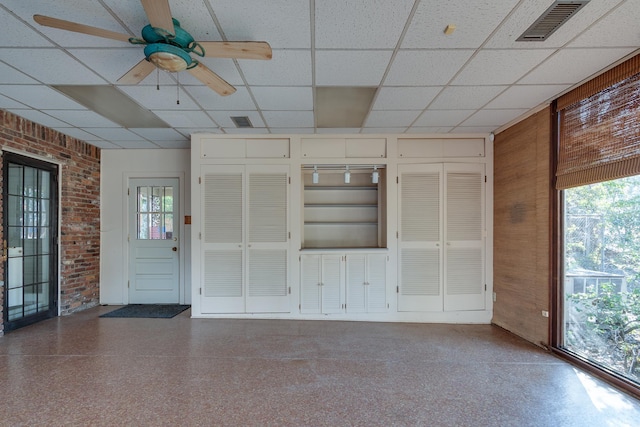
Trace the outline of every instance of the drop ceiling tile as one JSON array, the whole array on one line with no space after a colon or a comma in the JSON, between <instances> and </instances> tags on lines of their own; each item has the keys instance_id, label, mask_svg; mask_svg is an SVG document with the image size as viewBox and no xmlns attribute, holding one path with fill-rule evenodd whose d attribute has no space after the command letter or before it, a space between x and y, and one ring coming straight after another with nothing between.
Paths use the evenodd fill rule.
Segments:
<instances>
[{"instance_id":1,"label":"drop ceiling tile","mask_svg":"<svg viewBox=\"0 0 640 427\"><path fill-rule=\"evenodd\" d=\"M433 86L431 87L383 87L379 89L373 106L373 110L422 110L429 104L442 89L442 87Z\"/></svg>"},{"instance_id":2,"label":"drop ceiling tile","mask_svg":"<svg viewBox=\"0 0 640 427\"><path fill-rule=\"evenodd\" d=\"M627 1L590 27L570 43L569 42L568 47L634 47L640 46L640 32L637 25L640 20L640 8L637 1L627 0Z\"/></svg>"},{"instance_id":3,"label":"drop ceiling tile","mask_svg":"<svg viewBox=\"0 0 640 427\"><path fill-rule=\"evenodd\" d=\"M516 108L533 108L544 102L557 98L558 95L569 87L569 85L517 85L510 87L489 103L485 108L493 109Z\"/></svg>"},{"instance_id":4,"label":"drop ceiling tile","mask_svg":"<svg viewBox=\"0 0 640 427\"><path fill-rule=\"evenodd\" d=\"M191 145L188 139L182 140L159 140L154 143L162 148L169 149L189 149Z\"/></svg>"},{"instance_id":5,"label":"drop ceiling tile","mask_svg":"<svg viewBox=\"0 0 640 427\"><path fill-rule=\"evenodd\" d=\"M433 127L413 126L405 131L409 134L438 134L451 132L450 131L454 128L450 127L435 126Z\"/></svg>"},{"instance_id":6,"label":"drop ceiling tile","mask_svg":"<svg viewBox=\"0 0 640 427\"><path fill-rule=\"evenodd\" d=\"M223 111L232 110L255 110L256 107L249 93L245 87L236 87L237 91L233 94L229 96L220 96L212 90L205 86L186 86L185 91L192 96L201 107L207 110L219 110Z\"/></svg>"},{"instance_id":7,"label":"drop ceiling tile","mask_svg":"<svg viewBox=\"0 0 640 427\"><path fill-rule=\"evenodd\" d=\"M363 128L361 133L366 134L399 134L404 133L407 128L405 127L389 127L377 128L374 127L370 128Z\"/></svg>"},{"instance_id":8,"label":"drop ceiling tile","mask_svg":"<svg viewBox=\"0 0 640 427\"><path fill-rule=\"evenodd\" d=\"M0 62L0 84L31 84L38 82L25 74L10 66L4 63Z\"/></svg>"},{"instance_id":9,"label":"drop ceiling tile","mask_svg":"<svg viewBox=\"0 0 640 427\"><path fill-rule=\"evenodd\" d=\"M476 109L481 107L507 88L507 86L451 86L444 89L430 105L429 109L448 110L461 110Z\"/></svg>"},{"instance_id":10,"label":"drop ceiling tile","mask_svg":"<svg viewBox=\"0 0 640 427\"><path fill-rule=\"evenodd\" d=\"M309 2L296 0L244 0L240 8L236 0L220 0L211 3L215 14L219 21L228 40L235 41L267 41L273 49L288 48L310 48L311 44L310 39L311 32L309 22L310 13Z\"/></svg>"},{"instance_id":11,"label":"drop ceiling tile","mask_svg":"<svg viewBox=\"0 0 640 427\"><path fill-rule=\"evenodd\" d=\"M54 127L54 129L64 134L77 139L84 141L94 141L100 139L95 135L81 129L73 127ZM69 125L64 125L67 126Z\"/></svg>"},{"instance_id":12,"label":"drop ceiling tile","mask_svg":"<svg viewBox=\"0 0 640 427\"><path fill-rule=\"evenodd\" d=\"M254 127L261 128L266 126L260 115L257 111L253 110L254 111L241 110L243 111L208 111L208 114L218 123L220 127L227 128L235 128L235 124L230 117L242 117L244 116L248 117Z\"/></svg>"},{"instance_id":13,"label":"drop ceiling tile","mask_svg":"<svg viewBox=\"0 0 640 427\"><path fill-rule=\"evenodd\" d=\"M480 2L479 1L466 3L449 1L425 2L420 3L402 43L402 48L476 48L482 45L500 23L518 2L518 0L493 0ZM448 23L456 26L455 32L448 36L443 33Z\"/></svg>"},{"instance_id":14,"label":"drop ceiling tile","mask_svg":"<svg viewBox=\"0 0 640 427\"><path fill-rule=\"evenodd\" d=\"M417 110L395 110L391 111L371 111L366 120L365 127L387 128L392 127L406 127L411 125L421 112Z\"/></svg>"},{"instance_id":15,"label":"drop ceiling tile","mask_svg":"<svg viewBox=\"0 0 640 427\"><path fill-rule=\"evenodd\" d=\"M182 135L175 130L170 128L132 128L131 131L134 132L144 138L153 141L153 142L162 141L180 140L184 138Z\"/></svg>"},{"instance_id":16,"label":"drop ceiling tile","mask_svg":"<svg viewBox=\"0 0 640 427\"><path fill-rule=\"evenodd\" d=\"M221 129L219 128L176 128L177 131L184 135L189 137L196 134L210 133L214 133L217 134L221 133Z\"/></svg>"},{"instance_id":17,"label":"drop ceiling tile","mask_svg":"<svg viewBox=\"0 0 640 427\"><path fill-rule=\"evenodd\" d=\"M208 115L201 111L176 111L154 110L153 113L174 128L177 127L187 128L191 127L195 128L202 127L218 127Z\"/></svg>"},{"instance_id":18,"label":"drop ceiling tile","mask_svg":"<svg viewBox=\"0 0 640 427\"><path fill-rule=\"evenodd\" d=\"M29 24L25 24L11 13L0 8L0 27L3 31L2 46L21 47L49 47L54 45L37 32L32 29L29 25L37 25L29 16ZM11 6L18 5L26 2L14 2ZM5 7L9 7L7 4Z\"/></svg>"},{"instance_id":19,"label":"drop ceiling tile","mask_svg":"<svg viewBox=\"0 0 640 427\"><path fill-rule=\"evenodd\" d=\"M124 34L129 34L106 9L97 2L73 1L56 1L35 3L27 1L12 1L9 8L38 31L58 44L67 47L114 47L122 46L124 42L42 26L33 21L32 15L37 14L44 15L112 31Z\"/></svg>"},{"instance_id":20,"label":"drop ceiling tile","mask_svg":"<svg viewBox=\"0 0 640 427\"><path fill-rule=\"evenodd\" d=\"M477 85L510 84L514 83L532 68L539 64L555 51L549 49L531 49L527 50L481 50L463 69L458 76L454 79L453 84L458 85Z\"/></svg>"},{"instance_id":21,"label":"drop ceiling tile","mask_svg":"<svg viewBox=\"0 0 640 427\"><path fill-rule=\"evenodd\" d=\"M123 148L119 145L115 143L102 140L98 140L94 141L87 141L88 143L97 147L101 149L119 149Z\"/></svg>"},{"instance_id":22,"label":"drop ceiling tile","mask_svg":"<svg viewBox=\"0 0 640 427\"><path fill-rule=\"evenodd\" d=\"M34 85L0 85L0 92L6 96L31 107L37 109L73 109L80 110L86 108L69 98L54 90L44 86Z\"/></svg>"},{"instance_id":23,"label":"drop ceiling tile","mask_svg":"<svg viewBox=\"0 0 640 427\"><path fill-rule=\"evenodd\" d=\"M413 125L413 127L446 127L459 125L461 123L477 110L427 110L417 119Z\"/></svg>"},{"instance_id":24,"label":"drop ceiling tile","mask_svg":"<svg viewBox=\"0 0 640 427\"><path fill-rule=\"evenodd\" d=\"M354 48L358 49L377 48L395 48L412 9L414 0L403 0L387 1L381 0L361 1L323 0L315 2L315 32L316 48Z\"/></svg>"},{"instance_id":25,"label":"drop ceiling tile","mask_svg":"<svg viewBox=\"0 0 640 427\"><path fill-rule=\"evenodd\" d=\"M200 109L197 105L187 94L179 93L176 85L170 86L160 86L159 90L154 86L119 86L118 89L126 94L141 105L148 109L157 110L173 110L178 111L193 110ZM180 103L176 104L179 98Z\"/></svg>"},{"instance_id":26,"label":"drop ceiling tile","mask_svg":"<svg viewBox=\"0 0 640 427\"><path fill-rule=\"evenodd\" d=\"M90 132L95 135L102 139L109 141L129 141L144 140L144 138L126 129L122 128L91 128Z\"/></svg>"},{"instance_id":27,"label":"drop ceiling tile","mask_svg":"<svg viewBox=\"0 0 640 427\"><path fill-rule=\"evenodd\" d=\"M410 50L402 50L398 52L393 62L388 75L384 82L385 85L406 86L426 86L443 85L447 84L471 56L474 50L462 50L422 50L418 51Z\"/></svg>"},{"instance_id":28,"label":"drop ceiling tile","mask_svg":"<svg viewBox=\"0 0 640 427\"><path fill-rule=\"evenodd\" d=\"M391 58L392 51L387 51L377 50L375 51L316 51L316 85L321 86L375 86L379 85Z\"/></svg>"},{"instance_id":29,"label":"drop ceiling tile","mask_svg":"<svg viewBox=\"0 0 640 427\"><path fill-rule=\"evenodd\" d=\"M0 109L24 109L28 107L26 105L14 100L2 95L0 95Z\"/></svg>"},{"instance_id":30,"label":"drop ceiling tile","mask_svg":"<svg viewBox=\"0 0 640 427\"><path fill-rule=\"evenodd\" d=\"M3 48L0 51L0 60L11 64L17 68L24 70L27 74L35 79L47 84L105 84L106 82L70 56L62 51L57 49L24 49L17 55L15 49ZM44 64L40 66L32 66L35 64Z\"/></svg>"},{"instance_id":31,"label":"drop ceiling tile","mask_svg":"<svg viewBox=\"0 0 640 427\"><path fill-rule=\"evenodd\" d=\"M138 141L117 141L115 144L124 149L156 149L160 148L160 146L151 142L143 140Z\"/></svg>"},{"instance_id":32,"label":"drop ceiling tile","mask_svg":"<svg viewBox=\"0 0 640 427\"><path fill-rule=\"evenodd\" d=\"M314 127L314 115L312 111L262 111L268 127L284 127L297 128Z\"/></svg>"},{"instance_id":33,"label":"drop ceiling tile","mask_svg":"<svg viewBox=\"0 0 640 427\"><path fill-rule=\"evenodd\" d=\"M457 127L453 129L453 133L468 134L474 134L483 133L488 135L491 132L495 131L499 127L495 126L470 126L466 127Z\"/></svg>"},{"instance_id":34,"label":"drop ceiling tile","mask_svg":"<svg viewBox=\"0 0 640 427\"><path fill-rule=\"evenodd\" d=\"M42 110L46 113L73 126L82 127L119 127L121 126L92 111L88 110Z\"/></svg>"},{"instance_id":35,"label":"drop ceiling tile","mask_svg":"<svg viewBox=\"0 0 640 427\"><path fill-rule=\"evenodd\" d=\"M311 85L311 56L309 50L275 50L271 60L239 60L240 66L248 84L253 85L295 86L299 85L306 86Z\"/></svg>"},{"instance_id":36,"label":"drop ceiling tile","mask_svg":"<svg viewBox=\"0 0 640 427\"><path fill-rule=\"evenodd\" d=\"M629 48L595 48L593 49L564 49L552 56L543 63L520 80L517 84L574 84L583 80L597 73L612 63L622 58L636 49Z\"/></svg>"},{"instance_id":37,"label":"drop ceiling tile","mask_svg":"<svg viewBox=\"0 0 640 427\"><path fill-rule=\"evenodd\" d=\"M70 53L86 66L94 71L107 81L115 84L115 82L145 57L141 47L127 47L120 49L69 49ZM156 84L157 80L156 72L152 72L149 76L142 81L141 84ZM164 85L173 84L173 80L167 77L168 73L162 72L160 75L161 79L160 83Z\"/></svg>"},{"instance_id":38,"label":"drop ceiling tile","mask_svg":"<svg viewBox=\"0 0 640 427\"><path fill-rule=\"evenodd\" d=\"M49 127L67 126L69 125L49 115L42 112L36 110L24 109L9 109L10 112L24 118L39 124Z\"/></svg>"},{"instance_id":39,"label":"drop ceiling tile","mask_svg":"<svg viewBox=\"0 0 640 427\"><path fill-rule=\"evenodd\" d=\"M529 0L520 2L518 6L503 24L497 30L483 47L488 48L555 48L563 46L592 24L622 0L598 1L591 1L573 16L546 40L542 42L517 42L516 39L536 21L552 2L548 0Z\"/></svg>"},{"instance_id":40,"label":"drop ceiling tile","mask_svg":"<svg viewBox=\"0 0 640 427\"><path fill-rule=\"evenodd\" d=\"M493 126L498 127L510 121L527 112L527 109L501 109L497 110L483 110L479 111L470 117L461 124L462 127L479 126L486 126L490 127Z\"/></svg>"},{"instance_id":41,"label":"drop ceiling tile","mask_svg":"<svg viewBox=\"0 0 640 427\"><path fill-rule=\"evenodd\" d=\"M252 92L260 109L265 110L313 110L313 97L311 87L253 87Z\"/></svg>"},{"instance_id":42,"label":"drop ceiling tile","mask_svg":"<svg viewBox=\"0 0 640 427\"><path fill-rule=\"evenodd\" d=\"M200 1L186 0L170 0L169 3L171 11L173 17L179 21L182 29L186 31L197 41L215 41L220 40L220 36L216 28L213 20L206 7L204 2ZM143 27L149 23L142 7L138 2L132 2L129 0L106 0L105 2L138 38Z\"/></svg>"}]
</instances>

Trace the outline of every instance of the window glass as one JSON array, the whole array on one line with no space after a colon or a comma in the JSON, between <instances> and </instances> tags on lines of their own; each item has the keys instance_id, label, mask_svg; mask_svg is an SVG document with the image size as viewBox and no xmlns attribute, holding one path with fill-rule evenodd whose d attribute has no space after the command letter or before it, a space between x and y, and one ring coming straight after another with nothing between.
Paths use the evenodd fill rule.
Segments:
<instances>
[{"instance_id":1,"label":"window glass","mask_svg":"<svg viewBox=\"0 0 640 427\"><path fill-rule=\"evenodd\" d=\"M567 285L564 294L564 324L563 345L566 350L626 377L640 384L640 214L640 175L622 179L603 182L564 190L564 284L573 279L573 287Z\"/></svg>"},{"instance_id":2,"label":"window glass","mask_svg":"<svg viewBox=\"0 0 640 427\"><path fill-rule=\"evenodd\" d=\"M141 186L137 188L137 240L158 240L171 239L173 236L173 188L170 186Z\"/></svg>"}]
</instances>

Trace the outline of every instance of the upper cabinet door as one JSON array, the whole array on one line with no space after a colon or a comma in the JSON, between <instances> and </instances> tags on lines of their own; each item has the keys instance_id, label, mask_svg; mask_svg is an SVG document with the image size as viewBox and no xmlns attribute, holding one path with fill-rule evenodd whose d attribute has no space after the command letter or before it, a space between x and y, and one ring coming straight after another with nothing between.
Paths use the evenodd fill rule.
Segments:
<instances>
[{"instance_id":1,"label":"upper cabinet door","mask_svg":"<svg viewBox=\"0 0 640 427\"><path fill-rule=\"evenodd\" d=\"M445 219L446 223L445 232L445 284L444 311L473 310L485 310L485 273L484 269L485 259L485 170L483 164L445 164Z\"/></svg>"},{"instance_id":2,"label":"upper cabinet door","mask_svg":"<svg viewBox=\"0 0 640 427\"><path fill-rule=\"evenodd\" d=\"M443 311L442 289L443 285L442 259L443 189L443 166L439 164L427 165L399 165L399 244L399 269L398 273L399 288L398 311Z\"/></svg>"}]
</instances>

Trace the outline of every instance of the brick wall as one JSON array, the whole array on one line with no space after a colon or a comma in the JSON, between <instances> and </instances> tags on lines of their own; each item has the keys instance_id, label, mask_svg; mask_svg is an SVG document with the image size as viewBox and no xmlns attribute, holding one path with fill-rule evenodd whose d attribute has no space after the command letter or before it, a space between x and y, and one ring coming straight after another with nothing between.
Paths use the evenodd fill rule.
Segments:
<instances>
[{"instance_id":1,"label":"brick wall","mask_svg":"<svg viewBox=\"0 0 640 427\"><path fill-rule=\"evenodd\" d=\"M99 304L100 226L100 149L84 142L67 136L47 127L37 124L0 109L0 146L13 148L27 154L32 153L40 158L49 158L60 164L61 172L60 176L61 186L59 203L60 207L60 261L59 265L60 285L60 298L58 303L62 314L67 314ZM2 221L2 197L0 197L0 233ZM2 162L0 162L0 182L2 178ZM0 301L3 297L5 291L1 287ZM4 270L0 274L4 278ZM1 271L4 264L0 264ZM4 304L0 304L1 311Z\"/></svg>"}]
</instances>

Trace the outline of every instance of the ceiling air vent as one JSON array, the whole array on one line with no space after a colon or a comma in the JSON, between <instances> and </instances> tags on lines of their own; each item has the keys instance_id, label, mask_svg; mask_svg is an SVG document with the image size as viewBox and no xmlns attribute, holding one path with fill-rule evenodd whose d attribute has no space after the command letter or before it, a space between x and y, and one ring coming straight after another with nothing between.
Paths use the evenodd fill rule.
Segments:
<instances>
[{"instance_id":1,"label":"ceiling air vent","mask_svg":"<svg viewBox=\"0 0 640 427\"><path fill-rule=\"evenodd\" d=\"M579 0L575 1L555 1L520 37L515 41L544 41L578 11L590 1L588 0Z\"/></svg>"},{"instance_id":2,"label":"ceiling air vent","mask_svg":"<svg viewBox=\"0 0 640 427\"><path fill-rule=\"evenodd\" d=\"M247 116L230 116L231 119L234 123L237 128L253 128L253 126L250 120Z\"/></svg>"}]
</instances>

